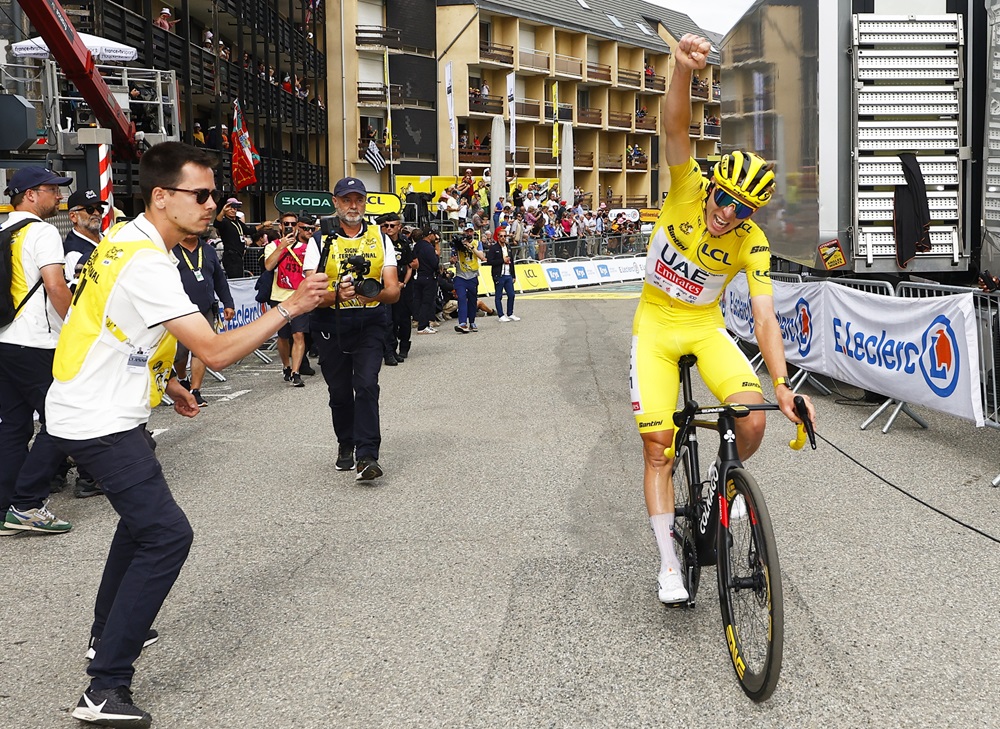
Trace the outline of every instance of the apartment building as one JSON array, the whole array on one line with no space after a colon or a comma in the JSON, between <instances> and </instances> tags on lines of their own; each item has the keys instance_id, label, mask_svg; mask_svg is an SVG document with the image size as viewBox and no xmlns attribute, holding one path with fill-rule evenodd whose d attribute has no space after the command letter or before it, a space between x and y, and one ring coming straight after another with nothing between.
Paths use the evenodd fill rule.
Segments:
<instances>
[{"instance_id":1,"label":"apartment building","mask_svg":"<svg viewBox=\"0 0 1000 729\"><path fill-rule=\"evenodd\" d=\"M256 169L258 182L241 192L250 219L259 220L274 214L272 199L278 190L326 190L331 184L328 170L326 21L323 0L68 0L63 3L79 30L136 47L140 53L133 65L176 72L182 140L193 143L195 124L199 124L207 146L219 150L221 163L217 175L217 187L232 192L229 152L221 139L231 131L234 99L240 101L250 136L262 159ZM128 208L129 199L138 195L137 164L117 163L114 168L116 201ZM159 29L153 22L164 8L170 11L170 30ZM300 94L294 91L298 79Z\"/></svg>"},{"instance_id":2,"label":"apartment building","mask_svg":"<svg viewBox=\"0 0 1000 729\"><path fill-rule=\"evenodd\" d=\"M371 188L397 192L405 188L438 192L471 168L477 178L489 165L492 144L504 144L507 167L521 181L559 179L561 157L553 154L554 120L573 124L573 183L589 196L589 202L640 208L658 204L667 182L658 142L660 108L671 66L671 48L687 30L699 32L688 16L643 2L608 3L597 0L554 0L541 4L510 0L350 0L327 10L331 90L342 77L343 145L331 140L332 168L364 179ZM719 135L719 110L718 56L716 51L693 96L692 153L703 160L716 152ZM516 125L515 149L506 149L512 112L507 102L507 76L514 73L513 121ZM389 166L378 175L364 156L372 140ZM451 63L455 129L450 126L444 68ZM504 140L491 140L494 118L505 121ZM391 120L391 138L385 138Z\"/></svg>"}]
</instances>

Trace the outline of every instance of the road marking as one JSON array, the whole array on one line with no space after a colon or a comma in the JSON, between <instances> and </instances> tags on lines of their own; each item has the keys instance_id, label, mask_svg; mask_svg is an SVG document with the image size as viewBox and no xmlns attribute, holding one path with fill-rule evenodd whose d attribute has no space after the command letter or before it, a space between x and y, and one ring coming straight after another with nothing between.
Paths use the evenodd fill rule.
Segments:
<instances>
[{"instance_id":1,"label":"road marking","mask_svg":"<svg viewBox=\"0 0 1000 729\"><path fill-rule=\"evenodd\" d=\"M640 293L627 293L600 291L573 291L571 292L551 292L524 294L519 295L525 298L536 299L551 299L574 300L599 299L612 300L626 300L639 299Z\"/></svg>"},{"instance_id":2,"label":"road marking","mask_svg":"<svg viewBox=\"0 0 1000 729\"><path fill-rule=\"evenodd\" d=\"M209 392L202 393L204 397L210 397L215 398L221 401L231 401L243 395L250 393L252 391L248 389L246 390L240 390L230 393L222 395L219 395Z\"/></svg>"},{"instance_id":3,"label":"road marking","mask_svg":"<svg viewBox=\"0 0 1000 729\"><path fill-rule=\"evenodd\" d=\"M170 429L168 428L163 428L159 429L153 429L151 432L152 437L155 438Z\"/></svg>"}]
</instances>

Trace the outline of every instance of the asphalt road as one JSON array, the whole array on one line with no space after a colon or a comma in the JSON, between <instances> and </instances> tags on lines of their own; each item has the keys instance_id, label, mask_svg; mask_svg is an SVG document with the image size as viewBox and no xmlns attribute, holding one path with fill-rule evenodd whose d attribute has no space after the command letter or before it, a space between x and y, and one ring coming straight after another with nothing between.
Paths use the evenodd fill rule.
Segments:
<instances>
[{"instance_id":1,"label":"asphalt road","mask_svg":"<svg viewBox=\"0 0 1000 729\"><path fill-rule=\"evenodd\" d=\"M774 414L764 447L748 464L765 491L775 525L785 586L786 645L783 674L774 698L760 706L747 701L736 683L722 635L713 570L704 573L698 606L691 611L665 609L655 598L656 552L641 496L641 450L629 408L628 355L634 299L523 299L518 324L481 320L481 334L416 336L410 360L382 373L383 480L363 486L333 468L336 451L322 379L309 377L303 390L282 383L279 364L264 366L252 358L228 370L229 382L204 387L211 406L190 422L161 407L152 417L166 474L196 533L192 554L156 623L162 639L140 658L133 690L159 729L241 727L1000 727L995 698L997 652L991 636L1000 605L1000 547L901 495L830 448L793 453L785 444L793 431ZM105 499L74 500L70 489L52 499L52 509L75 524L69 535L8 537L0 541L0 713L6 726L45 729L77 725L68 714L87 684L84 658L94 596L116 519ZM888 479L980 529L1000 536L1000 491L988 485L1000 468L996 433L923 409L929 432L902 417L889 434L857 428L874 406L841 403L839 395L817 398L822 434Z\"/></svg>"}]
</instances>

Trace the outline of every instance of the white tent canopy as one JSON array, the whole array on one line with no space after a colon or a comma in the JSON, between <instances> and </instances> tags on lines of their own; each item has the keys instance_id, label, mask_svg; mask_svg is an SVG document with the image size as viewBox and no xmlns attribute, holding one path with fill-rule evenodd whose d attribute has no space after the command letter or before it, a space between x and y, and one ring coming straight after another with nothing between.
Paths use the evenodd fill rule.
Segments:
<instances>
[{"instance_id":1,"label":"white tent canopy","mask_svg":"<svg viewBox=\"0 0 1000 729\"><path fill-rule=\"evenodd\" d=\"M94 58L101 61L131 61L136 59L138 55L137 49L131 46L97 37L86 33L78 33L81 39L90 51ZM44 39L40 37L36 37L13 44L11 47L14 57L46 59L50 54L49 49Z\"/></svg>"}]
</instances>

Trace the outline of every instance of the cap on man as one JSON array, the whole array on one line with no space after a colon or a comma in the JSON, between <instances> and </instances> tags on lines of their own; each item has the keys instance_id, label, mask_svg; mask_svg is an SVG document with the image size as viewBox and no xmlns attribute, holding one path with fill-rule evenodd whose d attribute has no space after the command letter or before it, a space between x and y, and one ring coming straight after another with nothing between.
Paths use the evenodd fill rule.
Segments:
<instances>
[{"instance_id":1,"label":"cap on man","mask_svg":"<svg viewBox=\"0 0 1000 729\"><path fill-rule=\"evenodd\" d=\"M108 204L102 200L100 194L94 190L80 189L70 195L67 205L70 219L74 227L67 235L63 242L65 257L65 276L73 289L81 270L100 239L102 220Z\"/></svg>"}]
</instances>

